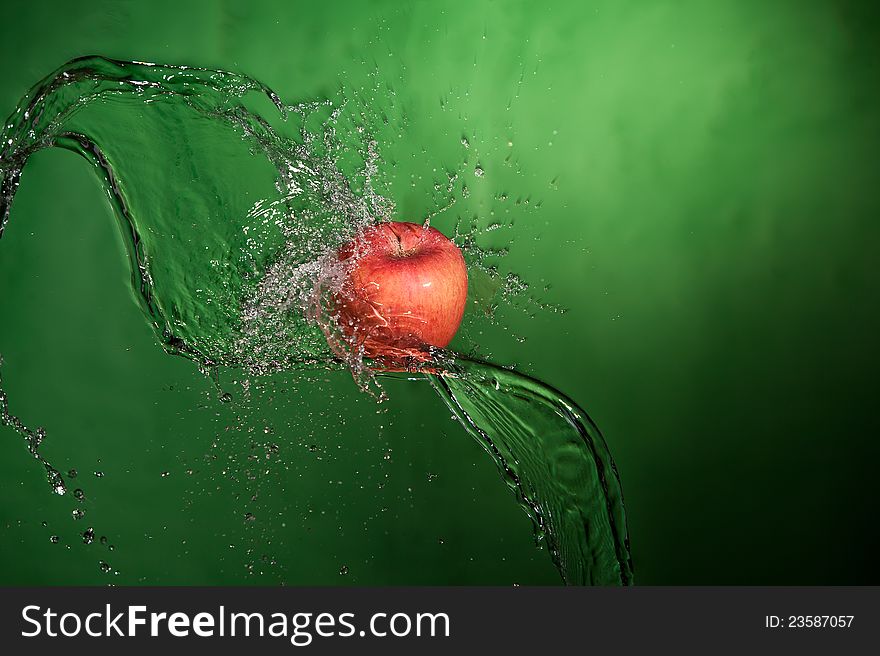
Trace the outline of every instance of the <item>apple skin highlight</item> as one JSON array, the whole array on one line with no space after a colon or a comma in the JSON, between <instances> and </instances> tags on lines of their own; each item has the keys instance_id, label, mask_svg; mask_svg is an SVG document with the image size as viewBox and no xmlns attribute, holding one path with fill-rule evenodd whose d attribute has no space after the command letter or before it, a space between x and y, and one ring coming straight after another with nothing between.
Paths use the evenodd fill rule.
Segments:
<instances>
[{"instance_id":1,"label":"apple skin highlight","mask_svg":"<svg viewBox=\"0 0 880 656\"><path fill-rule=\"evenodd\" d=\"M342 285L333 297L333 312L337 325L356 348L362 348L364 357L385 358L417 357L431 347L446 348L458 329L465 309L468 284L467 270L460 249L435 228L407 222L386 222L366 228L336 252L345 269Z\"/></svg>"}]
</instances>

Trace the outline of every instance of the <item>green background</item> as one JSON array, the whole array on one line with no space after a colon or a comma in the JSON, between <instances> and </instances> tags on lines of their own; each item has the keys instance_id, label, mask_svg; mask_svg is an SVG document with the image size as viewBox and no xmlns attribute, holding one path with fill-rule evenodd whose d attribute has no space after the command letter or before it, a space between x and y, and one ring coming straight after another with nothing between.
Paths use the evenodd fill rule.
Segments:
<instances>
[{"instance_id":1,"label":"green background","mask_svg":"<svg viewBox=\"0 0 880 656\"><path fill-rule=\"evenodd\" d=\"M408 114L407 128L384 152L398 161L392 187L400 218L422 217L433 208L428 188L436 167L486 170L468 197L433 223L448 232L459 216L483 226L512 220L510 253L502 265L530 283L533 297L568 309L561 314L524 302L500 307L497 323L470 320L456 344L465 350L478 341L494 362L516 366L566 392L591 414L605 434L622 474L637 584L877 584L877 320L875 260L878 241L878 15L869 2L598 2L86 2L5 3L0 28L0 113L8 113L32 84L68 59L85 54L238 70L263 80L289 102L332 95L342 79L354 85L377 69ZM9 428L0 432L0 584L148 583L557 583L548 555L533 548L529 525L481 449L465 435L425 384L388 381L389 403L378 406L342 372L280 377L263 415L236 422L191 362L163 354L133 299L123 245L104 195L86 163L63 151L43 151L29 161L0 252L0 349L12 412L49 432L42 452L63 471L76 467L86 501L54 497L20 439ZM90 526L108 542L84 545L78 535ZM270 433L234 429L266 423ZM99 559L120 574L101 573Z\"/></svg>"}]
</instances>

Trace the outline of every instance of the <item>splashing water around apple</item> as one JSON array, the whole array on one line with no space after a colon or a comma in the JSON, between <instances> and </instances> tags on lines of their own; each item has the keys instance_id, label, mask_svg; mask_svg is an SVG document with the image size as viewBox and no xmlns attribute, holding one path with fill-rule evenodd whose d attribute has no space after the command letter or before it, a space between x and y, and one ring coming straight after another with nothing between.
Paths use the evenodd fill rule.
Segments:
<instances>
[{"instance_id":1,"label":"splashing water around apple","mask_svg":"<svg viewBox=\"0 0 880 656\"><path fill-rule=\"evenodd\" d=\"M487 272L482 253L467 236L453 235L465 253L430 225L391 221L395 213L380 177L377 127L389 121L356 89L337 100L287 105L261 83L235 73L92 58L72 60L32 88L4 125L0 147L0 237L5 227L27 158L43 148L58 147L77 152L92 164L110 198L129 251L135 293L165 351L192 359L206 372L229 367L256 378L278 371L349 368L360 387L383 399L379 377L401 371L427 377L466 430L484 447L533 523L537 540L545 543L565 582L576 584L629 584L632 574L622 496L616 469L601 434L585 413L567 397L534 379L444 350L460 323L467 296L468 273ZM45 466L54 491L67 492L62 476L38 451L44 435L11 413L6 393L0 389L0 421L25 437L31 454Z\"/></svg>"},{"instance_id":2,"label":"splashing water around apple","mask_svg":"<svg viewBox=\"0 0 880 656\"><path fill-rule=\"evenodd\" d=\"M320 280L316 290L315 316L335 354L344 359L352 352L360 359L369 358L384 371L401 367L407 370L417 370L431 361L430 348L445 348L455 335L464 313L467 296L467 270L460 249L433 227L405 222L385 222L366 228L335 253L335 259L324 270L336 271L328 291L323 290Z\"/></svg>"}]
</instances>

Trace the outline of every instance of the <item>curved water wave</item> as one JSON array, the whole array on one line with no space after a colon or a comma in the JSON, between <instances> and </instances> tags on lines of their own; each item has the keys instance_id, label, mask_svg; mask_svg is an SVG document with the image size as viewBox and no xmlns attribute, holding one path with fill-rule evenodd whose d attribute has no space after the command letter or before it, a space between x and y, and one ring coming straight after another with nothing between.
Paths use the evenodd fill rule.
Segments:
<instances>
[{"instance_id":1,"label":"curved water wave","mask_svg":"<svg viewBox=\"0 0 880 656\"><path fill-rule=\"evenodd\" d=\"M228 72L88 57L71 61L33 87L4 125L0 144L0 237L5 226L29 156L43 148L60 147L77 153L90 162L102 182L123 233L131 262L133 291L165 350L192 358L207 371L216 365L244 368L256 375L284 369L350 366L357 376L379 373L357 358L341 358L331 350L313 311L316 293L327 278L326 257L363 227L393 217L393 204L375 190L378 155L371 128L388 118L375 116L366 106L345 113L345 103L313 102L285 106L275 93L254 79ZM435 388L466 429L494 459L504 479L533 521L537 540L546 545L565 582L575 584L630 584L632 572L619 477L604 440L588 416L568 398L533 378L444 352L441 365L427 367ZM54 491L64 493L63 478L37 451L44 433L30 429L9 411L6 393L0 391L1 421L23 435L33 456L45 466Z\"/></svg>"}]
</instances>

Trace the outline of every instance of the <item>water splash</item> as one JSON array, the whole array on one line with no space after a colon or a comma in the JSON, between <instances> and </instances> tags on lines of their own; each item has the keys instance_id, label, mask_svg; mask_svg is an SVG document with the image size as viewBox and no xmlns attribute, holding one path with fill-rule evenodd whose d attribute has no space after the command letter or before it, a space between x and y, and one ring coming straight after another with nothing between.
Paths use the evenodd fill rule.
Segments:
<instances>
[{"instance_id":1,"label":"water splash","mask_svg":"<svg viewBox=\"0 0 880 656\"><path fill-rule=\"evenodd\" d=\"M16 416L10 413L8 397L3 385L2 371L0 371L0 424L11 428L23 437L29 453L43 466L46 472L48 482L53 492L58 495L66 495L67 488L62 474L43 457L38 450L46 435L45 431L42 427L32 428L27 426ZM0 356L0 368L2 368L2 356Z\"/></svg>"},{"instance_id":2,"label":"water splash","mask_svg":"<svg viewBox=\"0 0 880 656\"><path fill-rule=\"evenodd\" d=\"M632 569L619 475L603 436L587 414L562 393L532 378L483 362L459 359L443 376L431 376L431 383L464 426L494 460L502 476L532 520L537 541L544 541L564 580L569 584L615 585L632 583Z\"/></svg>"},{"instance_id":3,"label":"water splash","mask_svg":"<svg viewBox=\"0 0 880 656\"><path fill-rule=\"evenodd\" d=\"M396 121L394 107L380 107L374 94L342 89L339 99L288 105L257 80L230 72L87 57L71 61L40 82L23 99L4 126L0 146L0 237L8 219L27 159L41 148L60 147L82 155L99 175L123 233L131 262L133 290L165 351L193 359L206 374L228 367L255 377L290 369L350 369L359 385L381 397L381 363L365 360L361 352L330 348L333 326L322 321L321 302L338 290L339 272L334 267L334 251L363 227L395 217L381 168L378 130ZM566 583L630 584L632 577L620 484L603 438L584 412L563 395L532 379L448 352L433 351L404 367L428 377L468 432L484 446L532 521L538 541L546 544ZM502 276L487 260L505 253L476 247L477 219L468 226L458 223L453 238L464 251L473 276L475 300L527 295L527 285L513 274ZM44 465L55 492L66 492L62 476L37 451L46 433L26 426L9 412L6 394L0 389L1 420L24 437L31 453ZM437 183L434 190L445 200L426 222L470 193L464 179L485 178L483 166L471 164L470 171L446 172L447 184ZM83 540L91 543L94 533L90 527ZM474 145L462 137L464 150Z\"/></svg>"}]
</instances>

